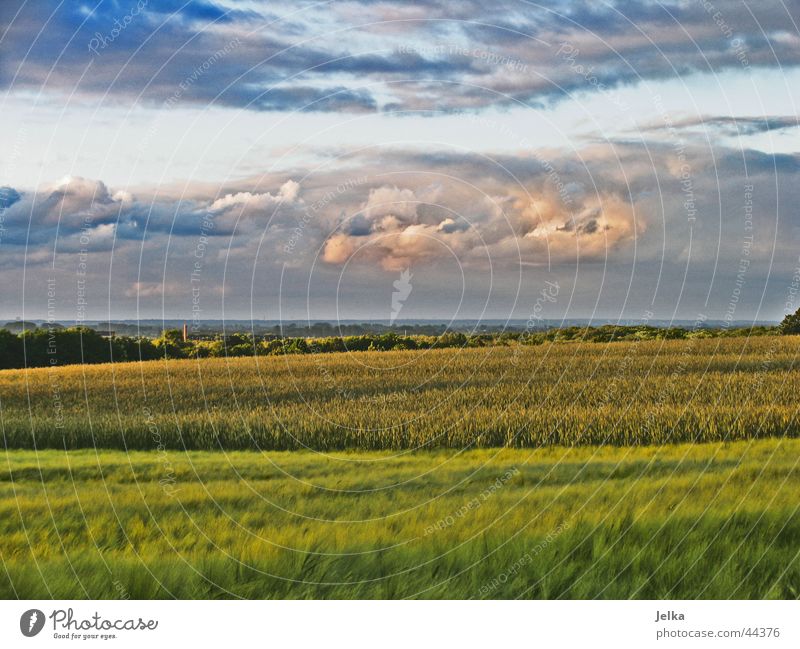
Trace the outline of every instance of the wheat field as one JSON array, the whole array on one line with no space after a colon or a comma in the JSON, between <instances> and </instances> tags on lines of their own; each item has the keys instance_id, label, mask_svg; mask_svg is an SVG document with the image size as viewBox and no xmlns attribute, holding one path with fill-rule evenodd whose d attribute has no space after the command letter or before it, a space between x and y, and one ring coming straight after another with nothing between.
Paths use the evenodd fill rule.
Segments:
<instances>
[{"instance_id":1,"label":"wheat field","mask_svg":"<svg viewBox=\"0 0 800 649\"><path fill-rule=\"evenodd\" d=\"M767 336L750 338L584 344L576 343L503 347L162 361L0 371L0 406L6 448L220 449L313 450L361 450L603 444L622 445L721 441L798 435L798 336Z\"/></svg>"}]
</instances>

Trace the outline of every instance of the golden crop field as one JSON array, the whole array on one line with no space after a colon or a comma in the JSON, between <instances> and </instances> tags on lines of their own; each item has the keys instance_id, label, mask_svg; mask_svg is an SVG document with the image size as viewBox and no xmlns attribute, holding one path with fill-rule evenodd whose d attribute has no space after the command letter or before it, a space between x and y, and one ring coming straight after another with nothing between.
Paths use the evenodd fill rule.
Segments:
<instances>
[{"instance_id":1,"label":"golden crop field","mask_svg":"<svg viewBox=\"0 0 800 649\"><path fill-rule=\"evenodd\" d=\"M385 352L368 352L167 361L0 371L0 411L6 448L234 449L395 449L606 444L618 445L721 441L798 435L798 336L749 337L597 344L555 343L543 345Z\"/></svg>"}]
</instances>

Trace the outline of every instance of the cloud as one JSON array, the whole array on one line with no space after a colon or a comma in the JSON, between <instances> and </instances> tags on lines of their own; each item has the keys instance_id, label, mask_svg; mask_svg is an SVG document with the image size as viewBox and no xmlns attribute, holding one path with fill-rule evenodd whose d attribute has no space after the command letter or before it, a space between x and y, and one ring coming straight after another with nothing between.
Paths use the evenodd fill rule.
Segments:
<instances>
[{"instance_id":1,"label":"cloud","mask_svg":"<svg viewBox=\"0 0 800 649\"><path fill-rule=\"evenodd\" d=\"M354 252L356 244L348 235L340 233L332 235L325 243L322 257L325 262L333 264L342 264L346 262Z\"/></svg>"},{"instance_id":2,"label":"cloud","mask_svg":"<svg viewBox=\"0 0 800 649\"><path fill-rule=\"evenodd\" d=\"M322 88L297 84L287 87L276 86L265 83L260 86L249 85L242 88L226 88L212 98L216 103L226 106L242 107L250 110L267 111L282 111L367 113L376 111L378 107L377 102L369 91L359 88L349 88L343 85L329 86ZM205 95L198 93L196 101L202 101Z\"/></svg>"},{"instance_id":3,"label":"cloud","mask_svg":"<svg viewBox=\"0 0 800 649\"><path fill-rule=\"evenodd\" d=\"M296 200L299 194L300 186L296 181L290 179L282 185L279 191L279 195L281 199L288 202L292 202Z\"/></svg>"},{"instance_id":4,"label":"cloud","mask_svg":"<svg viewBox=\"0 0 800 649\"><path fill-rule=\"evenodd\" d=\"M565 210L559 198L551 193L528 203L522 200L523 213L531 228L523 235L527 239L541 242L546 245L550 258L567 258L572 257L584 259L600 258L622 245L631 243L646 231L646 221L641 217L637 223L634 213L634 204L619 195L604 193L582 201L577 211Z\"/></svg>"},{"instance_id":5,"label":"cloud","mask_svg":"<svg viewBox=\"0 0 800 649\"><path fill-rule=\"evenodd\" d=\"M510 178L492 185L493 195L479 195L456 184L450 186L422 184L413 188L386 185L371 189L367 199L356 214L337 226L324 245L322 260L330 264L341 265L351 262L378 266L386 270L397 270L412 264L430 263L454 254L463 265L484 264L488 258L501 265L517 263L521 254L530 264L548 259L559 261L600 258L617 248L631 243L646 231L646 218L636 220L634 203L624 191L605 182L603 191L595 195L584 194L568 197L569 203L547 181L547 176L528 163L528 170L517 170L527 181L523 187L515 187ZM444 205L430 205L417 195L435 194ZM487 169L485 160L483 166L470 170L470 175L485 177ZM421 155L412 165L421 169L426 163ZM436 156L436 162L441 165L443 158Z\"/></svg>"},{"instance_id":6,"label":"cloud","mask_svg":"<svg viewBox=\"0 0 800 649\"><path fill-rule=\"evenodd\" d=\"M462 232L468 229L470 226L465 220L461 219L457 221L448 217L440 222L437 227L437 231L447 234L451 234L457 232Z\"/></svg>"},{"instance_id":7,"label":"cloud","mask_svg":"<svg viewBox=\"0 0 800 649\"><path fill-rule=\"evenodd\" d=\"M240 224L242 233L248 233L247 224L240 220L260 215L274 219L277 207L299 205L299 183L289 179L282 182L274 192L237 191L224 193L223 198L209 198L210 189L194 198L184 198L182 192L175 196L162 196L153 191L147 200L139 199L127 189L110 189L103 181L75 176L67 176L57 181L45 184L33 191L8 188L1 194L11 198L3 214L4 231L2 241L6 245L54 245L58 238L58 249L65 252L82 248L98 249L110 247L114 239L143 241L166 234L171 237L196 236L203 230L206 236L221 237L231 235L236 224Z\"/></svg>"},{"instance_id":8,"label":"cloud","mask_svg":"<svg viewBox=\"0 0 800 649\"><path fill-rule=\"evenodd\" d=\"M717 74L728 70L781 69L800 65L800 38L786 28L793 23L789 5L773 0L745 5L737 0L603 3L572 0L548 7L507 0L488 6L475 0L459 3L425 0L411 8L396 4L363 0L334 5L308 6L284 19L264 8L242 10L214 3L151 3L93 57L86 44L99 34L105 39L124 12L120 5L104 2L87 13L80 4L45 1L13 6L5 3L0 18L4 32L0 85L19 92L27 90L162 105L171 97L183 104L206 105L210 103L262 111L363 112L405 110L474 110L519 102L541 106L577 93L596 93L649 80L680 78L692 73Z\"/></svg>"},{"instance_id":9,"label":"cloud","mask_svg":"<svg viewBox=\"0 0 800 649\"><path fill-rule=\"evenodd\" d=\"M375 220L388 216L397 218L403 221L413 220L416 216L418 200L413 191L407 188L402 189L392 186L384 186L379 188L371 190L367 201L363 208L364 215L369 219Z\"/></svg>"},{"instance_id":10,"label":"cloud","mask_svg":"<svg viewBox=\"0 0 800 649\"><path fill-rule=\"evenodd\" d=\"M281 186L277 194L263 193L240 192L233 194L227 194L221 198L216 200L208 207L211 212L223 212L235 207L241 208L241 213L253 214L265 211L283 204L294 202L298 197L300 185L295 181L290 179Z\"/></svg>"},{"instance_id":11,"label":"cloud","mask_svg":"<svg viewBox=\"0 0 800 649\"><path fill-rule=\"evenodd\" d=\"M88 249L88 292L98 309L112 295L114 313L135 303L151 314L163 305L157 288L166 282L170 289L169 310L192 309L192 272L198 271L205 316L218 317L224 304L225 314L262 313L276 305L276 291L297 297L312 292L312 304L329 304L335 295L357 295L360 305L378 303L395 273L413 267L419 296L443 294L466 281L465 307L476 307L483 299L469 292L492 278L493 291L509 292L522 272L546 272L564 282L581 280L572 306L586 316L602 290L604 304L623 304L630 288L630 300L650 299L657 284L659 299L670 301L687 281L693 288L714 277L712 296L732 291L728 261L743 258L745 188L753 185L753 241L746 244L751 264L741 299L742 309L756 308L766 285L765 310L781 307L781 280L794 266L800 223L789 207L800 202L800 156L792 154L772 155L744 148L709 147L687 137L683 153L690 169L693 215L687 209L687 196L673 145L659 142L590 144L570 153L549 150L488 156L450 150L369 149L336 154L337 165L259 176L223 186L199 185L174 189L112 187L99 180L71 177L35 189L14 188L6 194L20 197L4 211L0 263L8 286L20 286L25 268L26 311L46 302L38 293L54 265L59 270L60 294L74 298L74 278L80 254ZM704 308L706 292L691 288L682 298L682 309ZM243 213L267 218L238 218Z\"/></svg>"},{"instance_id":12,"label":"cloud","mask_svg":"<svg viewBox=\"0 0 800 649\"><path fill-rule=\"evenodd\" d=\"M75 176L67 176L57 181L43 186L36 191L20 191L10 188L4 193L13 199L8 204L3 216L5 231L4 242L8 244L20 243L27 241L32 244L51 239L57 229L65 235L76 234L83 230L97 235L96 240L98 245L112 233L107 227L115 222L125 207L130 205L128 194L111 194L103 182ZM28 233L28 223L32 226Z\"/></svg>"},{"instance_id":13,"label":"cloud","mask_svg":"<svg viewBox=\"0 0 800 649\"><path fill-rule=\"evenodd\" d=\"M21 199L21 194L11 187L0 187L0 209L10 207Z\"/></svg>"},{"instance_id":14,"label":"cloud","mask_svg":"<svg viewBox=\"0 0 800 649\"><path fill-rule=\"evenodd\" d=\"M134 282L130 287L125 290L125 295L128 297L138 297L143 298L161 296L164 292L164 286L162 283L152 282Z\"/></svg>"},{"instance_id":15,"label":"cloud","mask_svg":"<svg viewBox=\"0 0 800 649\"><path fill-rule=\"evenodd\" d=\"M445 235L466 231L466 226L452 218L440 218L435 210L424 216L420 214L420 207L430 206L422 198L432 199L441 195L441 186L421 186L414 190L393 185L383 185L369 190L368 197L356 214L345 220L325 243L322 258L326 263L338 265L346 263L357 253L360 263L374 263L387 270L395 270L414 262L428 260L442 253Z\"/></svg>"},{"instance_id":16,"label":"cloud","mask_svg":"<svg viewBox=\"0 0 800 649\"><path fill-rule=\"evenodd\" d=\"M699 128L718 131L725 135L732 136L745 136L800 127L800 119L796 116L765 116L761 117L749 116L718 116L709 116L689 117L673 120L670 126L676 129L694 129ZM640 130L646 132L662 131L668 128L663 121L643 125Z\"/></svg>"}]
</instances>

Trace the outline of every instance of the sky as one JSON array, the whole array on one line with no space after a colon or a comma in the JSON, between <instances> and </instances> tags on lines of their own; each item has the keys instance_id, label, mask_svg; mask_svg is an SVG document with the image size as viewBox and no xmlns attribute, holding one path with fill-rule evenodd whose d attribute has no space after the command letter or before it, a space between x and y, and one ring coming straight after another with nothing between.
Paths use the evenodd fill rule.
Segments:
<instances>
[{"instance_id":1,"label":"sky","mask_svg":"<svg viewBox=\"0 0 800 649\"><path fill-rule=\"evenodd\" d=\"M776 321L800 306L800 133L797 107L800 100L800 2L684 0L673 2L381 1L265 3L162 0L72 2L36 1L0 3L0 102L3 136L0 152L0 317L63 321L136 318L337 320L493 319L703 320Z\"/></svg>"}]
</instances>

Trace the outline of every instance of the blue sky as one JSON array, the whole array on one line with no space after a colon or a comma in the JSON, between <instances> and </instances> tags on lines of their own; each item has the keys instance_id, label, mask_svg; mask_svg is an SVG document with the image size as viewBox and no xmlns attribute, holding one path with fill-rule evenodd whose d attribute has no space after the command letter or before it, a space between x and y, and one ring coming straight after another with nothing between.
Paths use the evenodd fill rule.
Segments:
<instances>
[{"instance_id":1,"label":"blue sky","mask_svg":"<svg viewBox=\"0 0 800 649\"><path fill-rule=\"evenodd\" d=\"M389 318L393 282L409 268L413 287L401 318L529 318L546 283L558 283L558 298L547 303L545 317L778 319L795 305L791 282L798 260L800 38L798 2L497 2L342 2L274 3L120 2L7 2L0 9L0 81L4 134L0 165L0 271L5 285L0 318L115 318Z\"/></svg>"}]
</instances>

